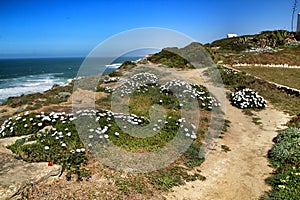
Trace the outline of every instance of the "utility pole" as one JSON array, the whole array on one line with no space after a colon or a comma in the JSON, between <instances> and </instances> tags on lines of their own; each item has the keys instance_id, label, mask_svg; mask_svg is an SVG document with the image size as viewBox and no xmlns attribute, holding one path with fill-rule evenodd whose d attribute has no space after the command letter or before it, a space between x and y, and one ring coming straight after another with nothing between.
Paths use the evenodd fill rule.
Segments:
<instances>
[{"instance_id":1,"label":"utility pole","mask_svg":"<svg viewBox=\"0 0 300 200\"><path fill-rule=\"evenodd\" d=\"M293 33L294 29L294 18L296 10L297 10L298 4L299 3L298 0L294 0L292 11L292 15L291 30Z\"/></svg>"},{"instance_id":2,"label":"utility pole","mask_svg":"<svg viewBox=\"0 0 300 200\"><path fill-rule=\"evenodd\" d=\"M297 23L297 27L296 32L299 36L300 30L300 13L298 13Z\"/></svg>"}]
</instances>

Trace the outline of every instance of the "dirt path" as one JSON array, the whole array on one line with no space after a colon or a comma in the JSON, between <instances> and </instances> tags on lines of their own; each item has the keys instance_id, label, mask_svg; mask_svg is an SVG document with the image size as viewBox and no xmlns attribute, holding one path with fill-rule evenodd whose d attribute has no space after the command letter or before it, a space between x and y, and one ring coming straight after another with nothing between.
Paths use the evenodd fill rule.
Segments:
<instances>
[{"instance_id":1,"label":"dirt path","mask_svg":"<svg viewBox=\"0 0 300 200\"><path fill-rule=\"evenodd\" d=\"M174 192L169 193L166 197L168 199L186 199L216 200L220 199L224 200L241 199L257 199L266 191L270 188L265 184L264 180L268 177L272 170L268 165L267 154L272 145L272 139L277 135L276 130L283 129L282 125L288 121L288 116L270 107L256 114L262 119L263 125L255 125L252 121L251 117L244 115L241 110L231 106L227 100L227 112L226 117L231 123L230 128L223 138L218 140L215 150L211 151L207 156L205 161L199 168L207 179L204 181L197 181L189 183L184 186L174 188ZM225 152L222 150L221 145L225 145L229 147L231 151Z\"/></svg>"}]
</instances>

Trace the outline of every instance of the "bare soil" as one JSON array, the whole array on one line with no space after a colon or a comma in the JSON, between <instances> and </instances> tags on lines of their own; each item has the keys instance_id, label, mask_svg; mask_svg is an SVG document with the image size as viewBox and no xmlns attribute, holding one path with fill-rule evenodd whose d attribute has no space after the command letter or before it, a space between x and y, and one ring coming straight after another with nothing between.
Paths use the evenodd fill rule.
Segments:
<instances>
[{"instance_id":1,"label":"bare soil","mask_svg":"<svg viewBox=\"0 0 300 200\"><path fill-rule=\"evenodd\" d=\"M220 199L224 200L241 199L257 199L271 188L264 181L272 172L267 159L267 153L273 144L272 139L277 135L276 131L284 128L283 124L287 122L290 117L271 107L257 113L257 116L261 118L262 125L256 125L252 122L252 118L243 114L241 110L233 107L227 101L227 108L226 117L231 123L228 132L224 135L222 139L218 139L215 148L208 154L204 163L199 167L200 173L206 177L206 181L196 181L188 183L184 186L174 188L174 191L164 196L168 199L182 199L186 200L190 199L213 200ZM220 147L225 144L231 150L226 152Z\"/></svg>"}]
</instances>

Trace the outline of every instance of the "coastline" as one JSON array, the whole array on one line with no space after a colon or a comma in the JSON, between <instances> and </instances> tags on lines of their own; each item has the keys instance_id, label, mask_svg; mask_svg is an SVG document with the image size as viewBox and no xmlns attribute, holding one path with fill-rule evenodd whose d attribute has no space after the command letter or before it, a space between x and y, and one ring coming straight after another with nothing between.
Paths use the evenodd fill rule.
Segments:
<instances>
[{"instance_id":1,"label":"coastline","mask_svg":"<svg viewBox=\"0 0 300 200\"><path fill-rule=\"evenodd\" d=\"M44 63L44 68L51 68L52 65L57 66L52 60L56 60L57 58L51 58L47 59L43 58L37 58L35 59L9 59L8 65L5 65L6 59L4 63L0 63L0 72L3 74L0 77L0 105L6 102L9 97L19 97L25 95L37 93L42 93L52 89L56 85L62 86L66 86L79 77L77 77L77 73L82 63L83 58L75 58L74 57L75 61L71 60L74 58L60 58L59 57L57 62L62 61L60 69L55 69L51 71L46 71L38 69L37 73L35 71L24 73L23 75L21 71L19 76L15 76L15 72L9 72L13 75L10 76L5 74L5 71L8 66L13 67L17 67L15 71L20 71L20 69L28 67L32 68L32 65L38 65L36 68ZM118 59L111 64L103 66L99 66L99 69L104 69L102 74L107 74L119 68L122 64L121 60L130 60L136 63L140 57L123 57ZM16 60L18 65L10 64ZM26 60L23 67L22 63L24 60ZM38 63L36 64L32 61L38 61ZM47 64L48 61L51 64ZM63 60L67 59L67 61ZM42 64L40 63L42 60ZM30 62L32 63L25 63Z\"/></svg>"}]
</instances>

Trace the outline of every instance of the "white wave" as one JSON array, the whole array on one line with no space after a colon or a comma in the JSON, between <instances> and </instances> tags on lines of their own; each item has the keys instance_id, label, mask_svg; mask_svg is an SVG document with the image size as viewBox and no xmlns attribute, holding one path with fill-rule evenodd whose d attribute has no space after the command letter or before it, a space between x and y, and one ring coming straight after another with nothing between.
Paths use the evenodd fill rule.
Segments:
<instances>
[{"instance_id":1,"label":"white wave","mask_svg":"<svg viewBox=\"0 0 300 200\"><path fill-rule=\"evenodd\" d=\"M43 92L47 90L51 89L54 84L63 85L67 83L67 79L63 79L59 77L56 77L57 74L41 74L37 75L34 75L26 76L10 79L2 79L3 83L0 84L0 103L3 102L9 97L19 96L23 94L25 95L27 94L39 92Z\"/></svg>"},{"instance_id":2,"label":"white wave","mask_svg":"<svg viewBox=\"0 0 300 200\"><path fill-rule=\"evenodd\" d=\"M111 68L118 68L123 64L121 63L114 63L116 64L105 65L106 67Z\"/></svg>"}]
</instances>

